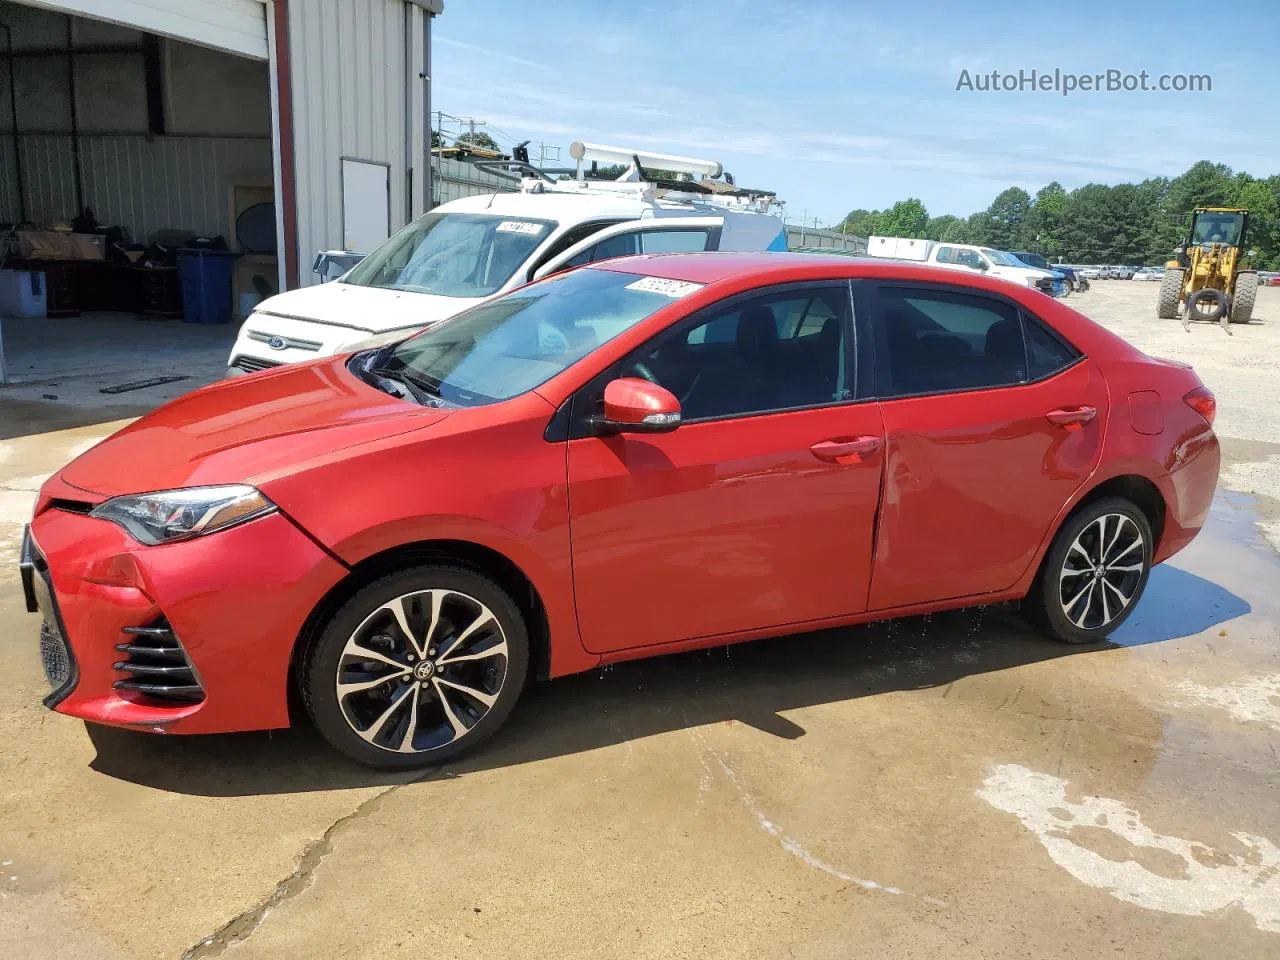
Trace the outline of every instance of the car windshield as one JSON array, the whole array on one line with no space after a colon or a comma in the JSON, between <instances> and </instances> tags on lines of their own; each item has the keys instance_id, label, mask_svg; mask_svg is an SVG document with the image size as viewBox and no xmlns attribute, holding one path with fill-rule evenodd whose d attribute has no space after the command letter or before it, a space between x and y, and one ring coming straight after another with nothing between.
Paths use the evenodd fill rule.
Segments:
<instances>
[{"instance_id":1,"label":"car windshield","mask_svg":"<svg viewBox=\"0 0 1280 960\"><path fill-rule=\"evenodd\" d=\"M377 371L403 380L447 405L471 407L505 400L530 390L571 366L588 353L700 285L598 269L579 269L526 286L468 310L398 345L384 358L377 354Z\"/></svg>"},{"instance_id":2,"label":"car windshield","mask_svg":"<svg viewBox=\"0 0 1280 960\"><path fill-rule=\"evenodd\" d=\"M1193 239L1193 244L1220 243L1233 245L1238 243L1240 230L1243 218L1240 214L1222 213L1201 213L1196 218Z\"/></svg>"},{"instance_id":3,"label":"car windshield","mask_svg":"<svg viewBox=\"0 0 1280 960\"><path fill-rule=\"evenodd\" d=\"M1005 252L989 248L981 248L983 254L996 263L1002 265L1020 267L1025 267L1026 265L1013 256Z\"/></svg>"},{"instance_id":4,"label":"car windshield","mask_svg":"<svg viewBox=\"0 0 1280 960\"><path fill-rule=\"evenodd\" d=\"M552 221L484 214L454 213L433 213L423 216L378 247L343 278L343 283L452 297L485 297L500 289L556 226Z\"/></svg>"}]
</instances>

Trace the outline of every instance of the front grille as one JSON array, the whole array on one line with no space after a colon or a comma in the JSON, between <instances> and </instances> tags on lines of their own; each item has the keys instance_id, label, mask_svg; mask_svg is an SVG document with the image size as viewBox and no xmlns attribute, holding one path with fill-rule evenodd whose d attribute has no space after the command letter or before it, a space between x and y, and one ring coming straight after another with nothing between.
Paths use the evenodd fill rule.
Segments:
<instances>
[{"instance_id":1,"label":"front grille","mask_svg":"<svg viewBox=\"0 0 1280 960\"><path fill-rule=\"evenodd\" d=\"M277 362L243 355L239 355L231 362L230 366L250 373L272 368L281 365Z\"/></svg>"},{"instance_id":2,"label":"front grille","mask_svg":"<svg viewBox=\"0 0 1280 960\"><path fill-rule=\"evenodd\" d=\"M249 331L247 335L249 339L268 344L274 349L280 349L291 348L314 352L320 350L323 346L322 342L293 337L274 335L258 331Z\"/></svg>"},{"instance_id":3,"label":"front grille","mask_svg":"<svg viewBox=\"0 0 1280 960\"><path fill-rule=\"evenodd\" d=\"M113 687L119 690L131 690L157 700L181 704L199 703L205 699L205 691L171 626L163 620L149 626L125 628L123 632L129 636L129 640L116 645L116 650L127 655L127 659L116 662L112 668L124 674L124 678L114 681Z\"/></svg>"},{"instance_id":4,"label":"front grille","mask_svg":"<svg viewBox=\"0 0 1280 960\"><path fill-rule=\"evenodd\" d=\"M44 620L40 629L40 653L45 672L50 685L55 689L65 684L71 675L72 663L66 643L56 626Z\"/></svg>"}]
</instances>

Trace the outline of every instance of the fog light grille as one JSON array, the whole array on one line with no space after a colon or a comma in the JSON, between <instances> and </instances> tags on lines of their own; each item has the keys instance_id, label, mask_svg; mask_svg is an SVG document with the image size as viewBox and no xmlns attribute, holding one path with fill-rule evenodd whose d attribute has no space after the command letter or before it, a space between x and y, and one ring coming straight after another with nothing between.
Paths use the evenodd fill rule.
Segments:
<instances>
[{"instance_id":1,"label":"fog light grille","mask_svg":"<svg viewBox=\"0 0 1280 960\"><path fill-rule=\"evenodd\" d=\"M71 672L71 663L66 643L56 628L46 621L41 624L40 637L40 652L46 675L52 687L56 689L67 681Z\"/></svg>"},{"instance_id":2,"label":"fog light grille","mask_svg":"<svg viewBox=\"0 0 1280 960\"><path fill-rule=\"evenodd\" d=\"M113 682L115 689L136 691L154 699L185 705L204 701L205 692L180 642L167 622L161 621L150 626L125 628L123 632L131 637L128 641L116 645L116 650L126 654L128 658L114 663L113 669L124 674L124 678Z\"/></svg>"}]
</instances>

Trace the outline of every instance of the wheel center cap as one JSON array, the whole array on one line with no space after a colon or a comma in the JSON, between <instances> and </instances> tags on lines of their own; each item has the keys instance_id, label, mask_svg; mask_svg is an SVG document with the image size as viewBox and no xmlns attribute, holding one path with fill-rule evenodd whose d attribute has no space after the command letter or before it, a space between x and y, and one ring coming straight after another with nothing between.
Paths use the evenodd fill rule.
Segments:
<instances>
[{"instance_id":1,"label":"wheel center cap","mask_svg":"<svg viewBox=\"0 0 1280 960\"><path fill-rule=\"evenodd\" d=\"M1095 579L1100 579L1104 576L1105 572L1105 568L1100 566L1094 569L1094 575Z\"/></svg>"},{"instance_id":2,"label":"wheel center cap","mask_svg":"<svg viewBox=\"0 0 1280 960\"><path fill-rule=\"evenodd\" d=\"M413 674L416 680L423 681L430 679L434 674L436 670L435 665L432 661L426 660L422 660L416 664L413 670Z\"/></svg>"}]
</instances>

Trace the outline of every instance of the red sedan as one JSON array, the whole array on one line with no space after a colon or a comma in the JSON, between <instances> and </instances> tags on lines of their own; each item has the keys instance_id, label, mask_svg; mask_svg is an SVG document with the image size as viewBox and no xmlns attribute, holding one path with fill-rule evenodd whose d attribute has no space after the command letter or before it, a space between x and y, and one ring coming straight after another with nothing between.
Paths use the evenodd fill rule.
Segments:
<instances>
[{"instance_id":1,"label":"red sedan","mask_svg":"<svg viewBox=\"0 0 1280 960\"><path fill-rule=\"evenodd\" d=\"M1046 634L1074 644L1101 640L1135 609L1151 568L1184 547L1205 523L1220 466L1212 396L1187 365L1151 358L1059 302L1004 281L899 263L774 254L699 254L622 258L555 276L484 303L403 343L217 383L165 405L81 456L44 484L22 555L29 607L42 613L41 646L58 713L156 733L201 733L287 727L291 685L328 741L355 760L389 769L433 763L476 745L504 723L528 678L566 676L604 663L889 617L1017 599Z\"/></svg>"}]
</instances>

